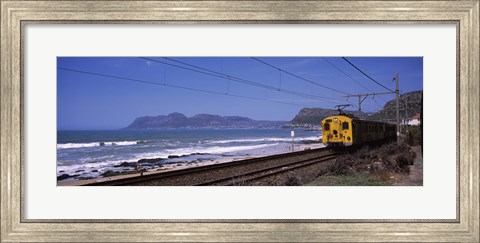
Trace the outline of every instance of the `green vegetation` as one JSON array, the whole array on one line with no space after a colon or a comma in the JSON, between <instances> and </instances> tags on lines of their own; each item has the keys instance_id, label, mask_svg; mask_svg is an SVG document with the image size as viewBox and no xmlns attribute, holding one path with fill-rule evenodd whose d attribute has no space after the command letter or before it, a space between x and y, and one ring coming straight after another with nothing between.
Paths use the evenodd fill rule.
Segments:
<instances>
[{"instance_id":1,"label":"green vegetation","mask_svg":"<svg viewBox=\"0 0 480 243\"><path fill-rule=\"evenodd\" d=\"M413 165L416 155L406 143L397 146L396 142L376 148L372 148L365 146L356 151L338 156L329 168L329 172L316 178L316 179L306 184L307 185L334 186L379 186L390 185L394 182L393 179L409 174L410 170L410 165Z\"/></svg>"},{"instance_id":2,"label":"green vegetation","mask_svg":"<svg viewBox=\"0 0 480 243\"><path fill-rule=\"evenodd\" d=\"M310 182L304 185L309 186L387 186L392 184L391 182L383 180L364 171L353 175L344 175L338 176L329 174L321 176Z\"/></svg>"},{"instance_id":3,"label":"green vegetation","mask_svg":"<svg viewBox=\"0 0 480 243\"><path fill-rule=\"evenodd\" d=\"M408 145L415 146L420 145L423 143L422 128L421 126L409 126L405 128L407 129L403 129L403 135L404 135L406 140L405 140Z\"/></svg>"},{"instance_id":4,"label":"green vegetation","mask_svg":"<svg viewBox=\"0 0 480 243\"><path fill-rule=\"evenodd\" d=\"M415 154L408 145L404 144L398 145L395 142L390 144L384 145L378 148L371 148L368 146L364 146L360 149L352 153L348 153L337 157L330 170L331 173L335 175L350 175L356 172L363 171L375 172L388 171L402 173L409 173L409 165L413 164L415 158Z\"/></svg>"}]
</instances>

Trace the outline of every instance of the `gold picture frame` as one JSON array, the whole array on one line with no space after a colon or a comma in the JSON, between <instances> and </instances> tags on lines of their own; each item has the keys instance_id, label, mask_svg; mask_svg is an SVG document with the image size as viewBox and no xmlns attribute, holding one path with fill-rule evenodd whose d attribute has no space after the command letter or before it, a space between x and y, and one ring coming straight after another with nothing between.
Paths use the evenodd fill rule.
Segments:
<instances>
[{"instance_id":1,"label":"gold picture frame","mask_svg":"<svg viewBox=\"0 0 480 243\"><path fill-rule=\"evenodd\" d=\"M1 171L1 242L211 242L310 242L397 241L420 242L424 241L439 242L476 242L480 241L479 226L479 175L480 127L479 22L479 0L466 1L177 1L21 1L1 0ZM232 220L211 221L207 220L140 220L136 221L108 220L29 220L22 218L23 203L22 184L23 129L22 56L23 28L26 23L49 23L185 23L350 23L390 24L403 23L421 24L430 23L453 23L457 25L457 66L458 99L457 109L462 119L457 129L461 151L457 156L459 160L457 186L458 193L457 220L381 220L333 220L320 222L304 220L254 220L250 221Z\"/></svg>"}]
</instances>

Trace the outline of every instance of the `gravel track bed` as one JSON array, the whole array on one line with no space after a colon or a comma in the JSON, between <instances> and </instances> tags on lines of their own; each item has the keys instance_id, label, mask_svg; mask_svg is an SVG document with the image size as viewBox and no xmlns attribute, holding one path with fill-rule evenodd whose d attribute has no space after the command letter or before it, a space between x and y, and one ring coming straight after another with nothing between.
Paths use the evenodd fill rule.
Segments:
<instances>
[{"instance_id":1,"label":"gravel track bed","mask_svg":"<svg viewBox=\"0 0 480 243\"><path fill-rule=\"evenodd\" d=\"M243 186L299 186L324 174L329 171L330 168L334 161L334 159L331 160L317 163L316 163L301 167L294 170L291 170L281 174L278 174L243 184ZM240 186L241 181L237 182Z\"/></svg>"},{"instance_id":2,"label":"gravel track bed","mask_svg":"<svg viewBox=\"0 0 480 243\"><path fill-rule=\"evenodd\" d=\"M240 176L233 177L231 176L222 178L219 180L212 181L206 185L225 186L239 186L260 185L286 185L284 178L290 179L291 174L296 175L298 174L297 170L302 172L304 167L308 167L312 166L316 164L326 163L335 158L335 154L329 154L322 156L317 156L313 159L292 161L287 165L276 166L272 166L265 170L257 170L252 173L247 173ZM275 180L275 184L273 184L266 178L279 178L282 180ZM266 181L269 183L256 183L259 182L263 182Z\"/></svg>"},{"instance_id":3,"label":"gravel track bed","mask_svg":"<svg viewBox=\"0 0 480 243\"><path fill-rule=\"evenodd\" d=\"M308 151L304 151L260 158L248 159L244 161L238 161L226 163L225 166L219 166L220 164L211 165L203 167L207 170L199 171L198 167L181 170L183 172L177 171L173 171L140 177L136 177L91 184L89 185L119 185L142 186L190 186L205 183L214 180L227 177L231 177L258 170L269 168L274 166L287 165L293 161L312 159L329 153L327 149L320 148L322 149L313 149ZM166 176L170 174L174 176Z\"/></svg>"}]
</instances>

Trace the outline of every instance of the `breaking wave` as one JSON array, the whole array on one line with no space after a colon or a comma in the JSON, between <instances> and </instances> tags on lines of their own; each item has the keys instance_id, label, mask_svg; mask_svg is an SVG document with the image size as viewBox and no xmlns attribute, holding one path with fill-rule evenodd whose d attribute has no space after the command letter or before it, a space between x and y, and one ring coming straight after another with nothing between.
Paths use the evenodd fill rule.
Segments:
<instances>
[{"instance_id":1,"label":"breaking wave","mask_svg":"<svg viewBox=\"0 0 480 243\"><path fill-rule=\"evenodd\" d=\"M117 142L102 142L82 143L73 143L57 144L57 149L62 149L81 148L95 147L108 146L123 146L134 145L138 144L145 143L145 141L119 141Z\"/></svg>"}]
</instances>

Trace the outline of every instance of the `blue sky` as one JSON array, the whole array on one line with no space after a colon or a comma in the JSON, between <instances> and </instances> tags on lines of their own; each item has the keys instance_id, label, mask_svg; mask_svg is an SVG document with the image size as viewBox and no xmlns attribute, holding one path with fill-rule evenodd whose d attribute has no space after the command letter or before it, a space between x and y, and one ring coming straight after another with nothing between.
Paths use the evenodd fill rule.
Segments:
<instances>
[{"instance_id":1,"label":"blue sky","mask_svg":"<svg viewBox=\"0 0 480 243\"><path fill-rule=\"evenodd\" d=\"M62 130L80 130L117 129L127 127L136 117L164 115L174 112L179 112L189 116L204 113L210 114L246 116L258 120L279 120L290 121L302 107L317 107L333 109L336 104L354 104L348 109L357 109L357 98L342 98L346 93L351 94L377 92L383 92L387 90L369 79L340 57L254 57L258 60L248 57L166 57L90 57L57 57L57 129ZM388 88L394 90L395 84L392 80L395 74L399 72L400 88L401 92L423 90L423 57L345 57L352 63L368 75ZM394 99L394 94L366 98L361 109L368 112L378 111L389 100ZM287 72L299 77L291 76Z\"/></svg>"}]
</instances>

